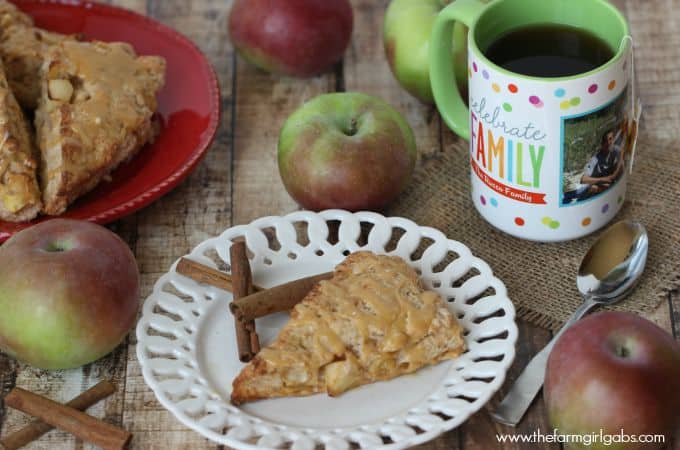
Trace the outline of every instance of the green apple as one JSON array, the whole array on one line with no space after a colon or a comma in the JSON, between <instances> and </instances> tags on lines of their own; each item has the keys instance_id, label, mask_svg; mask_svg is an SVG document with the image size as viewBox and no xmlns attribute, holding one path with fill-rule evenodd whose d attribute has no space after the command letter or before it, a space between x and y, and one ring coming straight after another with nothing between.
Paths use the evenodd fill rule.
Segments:
<instances>
[{"instance_id":1,"label":"green apple","mask_svg":"<svg viewBox=\"0 0 680 450\"><path fill-rule=\"evenodd\" d=\"M278 160L281 177L288 192L299 204L308 209L317 210L334 208L352 210L379 210L395 199L405 187L413 172L416 159L416 143L412 130L402 115L389 104L378 98L358 93L335 93L318 96L306 103L290 116L281 130L278 148Z\"/></svg>"},{"instance_id":2,"label":"green apple","mask_svg":"<svg viewBox=\"0 0 680 450\"><path fill-rule=\"evenodd\" d=\"M391 70L402 87L421 101L427 103L434 103L433 96L430 84L429 69L429 47L431 33L437 14L451 1L441 0L392 0L387 10L384 21L384 47ZM467 28L459 23L454 24L452 60L455 64L455 72L457 84L463 93L467 88Z\"/></svg>"}]
</instances>

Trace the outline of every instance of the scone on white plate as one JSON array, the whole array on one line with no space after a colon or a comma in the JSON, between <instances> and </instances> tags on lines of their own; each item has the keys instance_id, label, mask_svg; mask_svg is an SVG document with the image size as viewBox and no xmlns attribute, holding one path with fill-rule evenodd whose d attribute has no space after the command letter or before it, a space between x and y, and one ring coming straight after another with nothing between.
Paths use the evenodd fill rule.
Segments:
<instances>
[{"instance_id":1,"label":"scone on white plate","mask_svg":"<svg viewBox=\"0 0 680 450\"><path fill-rule=\"evenodd\" d=\"M379 256L369 252L357 252L349 256L338 266L330 280L320 282L293 310L289 321L272 344L262 349L233 382L232 403L237 404L263 399L324 393L335 396L355 387L412 373L426 366L457 357L465 350L463 330L439 294L423 289L417 273L400 258L392 256Z\"/></svg>"}]
</instances>

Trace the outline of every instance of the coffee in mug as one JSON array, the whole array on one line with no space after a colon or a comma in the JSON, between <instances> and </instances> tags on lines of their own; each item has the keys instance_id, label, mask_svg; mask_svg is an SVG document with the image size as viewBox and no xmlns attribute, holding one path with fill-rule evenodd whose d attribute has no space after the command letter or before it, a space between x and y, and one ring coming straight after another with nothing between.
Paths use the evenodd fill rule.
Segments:
<instances>
[{"instance_id":1,"label":"coffee in mug","mask_svg":"<svg viewBox=\"0 0 680 450\"><path fill-rule=\"evenodd\" d=\"M613 58L615 51L602 39L586 30L562 24L532 24L509 31L490 44L488 48L483 52L491 62L511 72L534 77L565 77L579 75L595 69Z\"/></svg>"}]
</instances>

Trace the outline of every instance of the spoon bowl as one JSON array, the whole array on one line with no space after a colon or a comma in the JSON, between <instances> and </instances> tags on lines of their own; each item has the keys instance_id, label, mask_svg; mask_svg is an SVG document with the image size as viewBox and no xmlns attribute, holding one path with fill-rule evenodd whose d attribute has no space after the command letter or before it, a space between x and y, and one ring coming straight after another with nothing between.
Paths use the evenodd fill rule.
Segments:
<instances>
[{"instance_id":1,"label":"spoon bowl","mask_svg":"<svg viewBox=\"0 0 680 450\"><path fill-rule=\"evenodd\" d=\"M611 304L619 301L629 294L639 279L645 267L648 251L648 236L645 228L641 223L632 221L621 221L608 228L593 245L586 254L580 266L577 277L577 288L584 298L600 304Z\"/></svg>"}]
</instances>

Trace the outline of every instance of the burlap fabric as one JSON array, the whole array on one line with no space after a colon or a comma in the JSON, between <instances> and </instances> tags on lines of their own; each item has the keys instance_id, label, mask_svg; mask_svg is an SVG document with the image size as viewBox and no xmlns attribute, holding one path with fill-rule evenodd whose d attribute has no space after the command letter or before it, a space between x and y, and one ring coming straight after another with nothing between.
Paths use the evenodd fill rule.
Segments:
<instances>
[{"instance_id":1,"label":"burlap fabric","mask_svg":"<svg viewBox=\"0 0 680 450\"><path fill-rule=\"evenodd\" d=\"M576 274L582 257L600 232L575 241L547 244L524 241L505 234L488 225L475 210L469 192L469 160L467 143L455 138L443 151L423 156L411 185L388 214L407 217L422 225L428 225L469 246L473 253L487 261L499 278L504 281L520 316L539 326L555 330L566 320L582 301L575 282ZM650 249L646 270L640 283L630 297L612 308L648 315L653 312L670 291L680 287L680 151L675 141L656 138L645 132L643 127L639 141L634 170L629 183L627 200L616 219L633 218L645 224L650 236Z\"/></svg>"}]
</instances>

